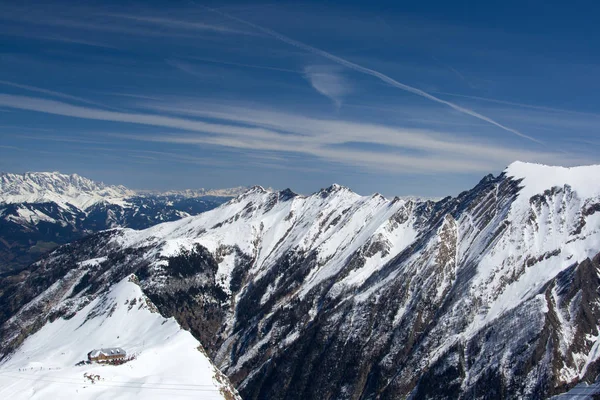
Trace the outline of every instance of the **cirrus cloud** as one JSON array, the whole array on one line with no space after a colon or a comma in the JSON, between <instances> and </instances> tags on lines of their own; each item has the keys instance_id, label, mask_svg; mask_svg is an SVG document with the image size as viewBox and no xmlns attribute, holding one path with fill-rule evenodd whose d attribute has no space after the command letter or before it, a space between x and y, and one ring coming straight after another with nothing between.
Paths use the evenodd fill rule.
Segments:
<instances>
[{"instance_id":1,"label":"cirrus cloud","mask_svg":"<svg viewBox=\"0 0 600 400\"><path fill-rule=\"evenodd\" d=\"M178 145L219 146L224 148L285 154L301 154L332 162L378 171L389 171L408 170L421 173L442 172L485 172L504 166L516 159L541 162L560 161L564 164L572 164L574 160L569 155L546 151L540 152L511 147L489 142L470 140L447 133L336 119L322 119L258 108L217 106L208 104L193 104L189 107L171 102L167 105L144 107L149 111L153 108L154 113L134 113L109 111L96 108L78 106L53 100L5 94L0 94L0 106L17 109L89 120L98 120L167 128L178 131L155 134L109 134L108 136L144 141L167 143Z\"/></svg>"},{"instance_id":2,"label":"cirrus cloud","mask_svg":"<svg viewBox=\"0 0 600 400\"><path fill-rule=\"evenodd\" d=\"M347 80L343 77L338 68L327 66L312 65L305 67L304 71L306 79L309 81L313 88L321 94L331 99L335 105L339 108L345 95L351 92L351 88Z\"/></svg>"}]
</instances>

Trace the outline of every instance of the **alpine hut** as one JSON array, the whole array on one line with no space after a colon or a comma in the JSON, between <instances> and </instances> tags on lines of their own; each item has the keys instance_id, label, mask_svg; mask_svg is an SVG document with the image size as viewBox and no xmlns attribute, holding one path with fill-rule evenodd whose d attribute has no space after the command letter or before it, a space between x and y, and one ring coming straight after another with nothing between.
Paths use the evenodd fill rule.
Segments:
<instances>
[{"instance_id":1,"label":"alpine hut","mask_svg":"<svg viewBox=\"0 0 600 400\"><path fill-rule=\"evenodd\" d=\"M119 360L124 360L126 356L125 350L119 347L109 348L94 349L88 353L88 360L94 362L109 362Z\"/></svg>"}]
</instances>

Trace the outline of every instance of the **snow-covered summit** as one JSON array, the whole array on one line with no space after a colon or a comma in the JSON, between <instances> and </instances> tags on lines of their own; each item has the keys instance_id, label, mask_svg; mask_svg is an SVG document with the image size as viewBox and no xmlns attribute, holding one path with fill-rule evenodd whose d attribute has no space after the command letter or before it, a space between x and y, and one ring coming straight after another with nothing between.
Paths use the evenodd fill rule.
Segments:
<instances>
[{"instance_id":1,"label":"snow-covered summit","mask_svg":"<svg viewBox=\"0 0 600 400\"><path fill-rule=\"evenodd\" d=\"M104 202L116 204L123 204L126 198L133 196L137 193L123 186L112 186L103 184L75 174L68 175L57 172L29 172L22 174L0 173L0 203L36 203L53 202L63 207L69 204L83 210L99 202Z\"/></svg>"},{"instance_id":2,"label":"snow-covered summit","mask_svg":"<svg viewBox=\"0 0 600 400\"><path fill-rule=\"evenodd\" d=\"M543 193L544 191L553 187L563 187L568 184L572 190L577 192L580 197L591 197L600 194L600 165L579 166L573 167L552 166L540 164L517 161L510 164L504 171L507 176L516 179L522 179L520 197L528 199L533 195Z\"/></svg>"}]
</instances>

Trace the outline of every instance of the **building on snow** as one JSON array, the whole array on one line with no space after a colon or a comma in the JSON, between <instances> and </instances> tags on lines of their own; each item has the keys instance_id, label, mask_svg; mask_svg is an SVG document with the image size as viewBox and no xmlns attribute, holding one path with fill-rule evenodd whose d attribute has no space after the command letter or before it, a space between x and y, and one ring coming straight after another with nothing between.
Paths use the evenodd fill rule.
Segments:
<instances>
[{"instance_id":1,"label":"building on snow","mask_svg":"<svg viewBox=\"0 0 600 400\"><path fill-rule=\"evenodd\" d=\"M107 362L119 360L124 360L127 354L125 350L119 347L109 348L94 349L88 353L88 360L94 362Z\"/></svg>"}]
</instances>

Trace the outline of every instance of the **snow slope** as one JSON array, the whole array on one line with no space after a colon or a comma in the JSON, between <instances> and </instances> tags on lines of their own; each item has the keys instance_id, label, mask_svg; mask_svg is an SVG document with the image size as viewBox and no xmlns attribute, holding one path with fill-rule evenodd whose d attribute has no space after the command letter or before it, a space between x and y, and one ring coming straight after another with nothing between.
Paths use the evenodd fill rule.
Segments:
<instances>
[{"instance_id":1,"label":"snow slope","mask_svg":"<svg viewBox=\"0 0 600 400\"><path fill-rule=\"evenodd\" d=\"M541 164L529 163L517 161L509 165L504 171L507 176L516 179L523 179L521 185L523 188L519 193L520 204L526 201L533 195L542 193L547 190L553 187L561 187L567 184L583 198L598 196L600 193L600 188L597 183L600 179L600 165L595 165L571 167L550 166Z\"/></svg>"},{"instance_id":2,"label":"snow slope","mask_svg":"<svg viewBox=\"0 0 600 400\"><path fill-rule=\"evenodd\" d=\"M466 258L478 253L484 253L479 260L477 275L473 281L473 295L489 304L489 309L477 317L470 330L475 331L503 313L515 307L532 294L537 292L550 280L570 265L592 257L600 251L600 213L588 211L589 207L600 203L600 165L567 168L529 163L514 162L504 171L508 178L520 181L520 190L503 222L508 227L493 245L484 249L484 245L480 239L470 237L467 231L463 233L462 246L457 257ZM507 284L506 275L519 275L519 279ZM467 215L460 220L462 226L468 226L471 215ZM537 259L529 268L523 270L522 265Z\"/></svg>"},{"instance_id":3,"label":"snow slope","mask_svg":"<svg viewBox=\"0 0 600 400\"><path fill-rule=\"evenodd\" d=\"M61 399L66 398L89 399L161 399L185 397L208 399L225 399L225 393L231 392L227 379L213 366L199 343L172 318L166 319L162 317L133 280L126 278L78 311L82 304L76 301L68 305L76 314L68 319L60 318L48 323L36 333L28 338L14 354L0 365L0 398L23 399ZM94 364L75 366L79 361L87 359L87 352L99 347L122 347L130 355L135 355L135 359L119 366ZM96 383L91 383L86 374L100 376Z\"/></svg>"}]
</instances>

